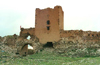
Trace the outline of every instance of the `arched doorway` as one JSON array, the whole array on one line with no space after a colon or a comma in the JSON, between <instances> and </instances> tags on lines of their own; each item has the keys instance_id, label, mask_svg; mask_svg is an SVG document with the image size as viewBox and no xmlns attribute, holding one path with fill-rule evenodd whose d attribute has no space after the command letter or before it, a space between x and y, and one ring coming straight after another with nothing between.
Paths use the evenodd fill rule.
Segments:
<instances>
[{"instance_id":1,"label":"arched doorway","mask_svg":"<svg viewBox=\"0 0 100 65\"><path fill-rule=\"evenodd\" d=\"M49 48L53 48L53 43L52 42L48 42L42 47L47 48L48 47Z\"/></svg>"},{"instance_id":2,"label":"arched doorway","mask_svg":"<svg viewBox=\"0 0 100 65\"><path fill-rule=\"evenodd\" d=\"M23 46L21 49L21 55L24 56L28 55L29 54L33 54L33 49L31 44L28 43L24 45Z\"/></svg>"}]
</instances>

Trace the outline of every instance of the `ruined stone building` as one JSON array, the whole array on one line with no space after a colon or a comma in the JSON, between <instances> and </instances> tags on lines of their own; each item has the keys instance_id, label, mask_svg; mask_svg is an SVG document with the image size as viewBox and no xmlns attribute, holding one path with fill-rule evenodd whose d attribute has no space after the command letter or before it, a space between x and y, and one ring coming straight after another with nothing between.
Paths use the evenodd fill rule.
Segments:
<instances>
[{"instance_id":1,"label":"ruined stone building","mask_svg":"<svg viewBox=\"0 0 100 65\"><path fill-rule=\"evenodd\" d=\"M36 36L39 40L40 43L44 44L48 42L50 42L59 41L60 39L60 30L63 30L63 11L61 6L55 6L53 10L52 8L42 9L42 10L38 8L36 9L35 22L35 28L30 29L30 31L23 31L23 29L21 29L21 36L23 33L27 33L31 35Z\"/></svg>"},{"instance_id":2,"label":"ruined stone building","mask_svg":"<svg viewBox=\"0 0 100 65\"><path fill-rule=\"evenodd\" d=\"M64 13L61 6L55 6L52 10L52 8L41 9L37 8L36 10L35 17L35 28L31 28L27 29L21 28L20 35L18 41L21 41L25 39L29 36L31 37L31 41L33 39L34 41L37 37L39 43L43 45L47 44L49 45L50 43L52 47L53 46L55 42L59 42L62 38L67 38L67 41L65 39L64 43L68 43L67 42L70 41L74 43L78 42L79 43L88 42L86 41L95 42L100 41L100 32L85 31L79 30L64 30ZM27 47L29 43L33 48L35 48L34 43L35 42L29 41L25 41L27 42L17 44L18 48L19 51L24 53L27 54L26 51L27 53Z\"/></svg>"},{"instance_id":3,"label":"ruined stone building","mask_svg":"<svg viewBox=\"0 0 100 65\"><path fill-rule=\"evenodd\" d=\"M83 36L88 37L84 39L86 39L90 37L92 37L91 40L94 36L96 38L94 39L99 39L100 33L100 32L85 31L79 30L64 30L64 23L63 25L64 19L64 13L61 6L55 6L54 9L50 8L42 9L37 8L36 10L35 19L35 28L34 28L27 29L21 28L20 37L24 38L23 39L27 37L29 34L31 37L32 38L35 36L38 38L40 43L45 44L48 42L56 42L60 40L60 38L65 37L76 36L74 35L78 36L85 37Z\"/></svg>"}]
</instances>

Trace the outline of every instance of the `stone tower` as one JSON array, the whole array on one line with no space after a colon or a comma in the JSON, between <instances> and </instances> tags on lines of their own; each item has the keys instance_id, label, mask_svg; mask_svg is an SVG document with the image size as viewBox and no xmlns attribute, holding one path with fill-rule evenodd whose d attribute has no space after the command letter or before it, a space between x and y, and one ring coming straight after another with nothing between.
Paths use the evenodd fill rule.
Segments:
<instances>
[{"instance_id":1,"label":"stone tower","mask_svg":"<svg viewBox=\"0 0 100 65\"><path fill-rule=\"evenodd\" d=\"M35 22L35 34L38 39L39 37L39 42L43 44L47 44L45 43L50 42L59 41L60 39L60 30L63 30L63 14L62 7L60 6L55 6L54 9L49 8L45 9L42 9L42 10L38 8L36 9Z\"/></svg>"}]
</instances>

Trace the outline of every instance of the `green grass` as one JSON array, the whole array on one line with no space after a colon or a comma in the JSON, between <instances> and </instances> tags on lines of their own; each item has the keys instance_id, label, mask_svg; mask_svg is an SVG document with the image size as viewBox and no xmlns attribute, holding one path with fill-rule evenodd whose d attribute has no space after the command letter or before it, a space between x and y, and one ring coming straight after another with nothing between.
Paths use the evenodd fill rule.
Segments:
<instances>
[{"instance_id":1,"label":"green grass","mask_svg":"<svg viewBox=\"0 0 100 65\"><path fill-rule=\"evenodd\" d=\"M39 52L41 53L25 56L27 57L22 57L14 58L16 57L12 58L14 57L10 58L11 57L6 58L2 58L2 60L0 57L0 65L99 65L100 63L100 57L64 57L63 55L63 57L59 55L52 53L45 53Z\"/></svg>"}]
</instances>

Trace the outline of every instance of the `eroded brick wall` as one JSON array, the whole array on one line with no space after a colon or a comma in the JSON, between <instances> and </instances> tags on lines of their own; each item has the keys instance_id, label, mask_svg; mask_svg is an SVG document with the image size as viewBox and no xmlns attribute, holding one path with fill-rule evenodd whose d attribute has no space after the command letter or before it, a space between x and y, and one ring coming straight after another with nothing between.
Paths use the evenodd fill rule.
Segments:
<instances>
[{"instance_id":1,"label":"eroded brick wall","mask_svg":"<svg viewBox=\"0 0 100 65\"><path fill-rule=\"evenodd\" d=\"M32 38L34 38L35 34L35 28L29 28L27 29L21 28L20 35L18 39L21 40L25 39L29 36Z\"/></svg>"},{"instance_id":2,"label":"eroded brick wall","mask_svg":"<svg viewBox=\"0 0 100 65\"><path fill-rule=\"evenodd\" d=\"M68 30L64 31L65 30L61 31L60 32L60 36L61 38L65 37L78 36L82 37L83 33L83 31L81 30Z\"/></svg>"},{"instance_id":3,"label":"eroded brick wall","mask_svg":"<svg viewBox=\"0 0 100 65\"><path fill-rule=\"evenodd\" d=\"M88 31L84 31L83 38L83 39L89 41L87 40L92 41L100 41L100 32Z\"/></svg>"},{"instance_id":4,"label":"eroded brick wall","mask_svg":"<svg viewBox=\"0 0 100 65\"><path fill-rule=\"evenodd\" d=\"M61 31L60 33L60 37L63 38L78 37L77 36L81 38L85 41L92 41L90 42L94 41L95 42L100 41L100 32L88 31L76 30L68 30L66 31Z\"/></svg>"}]
</instances>

